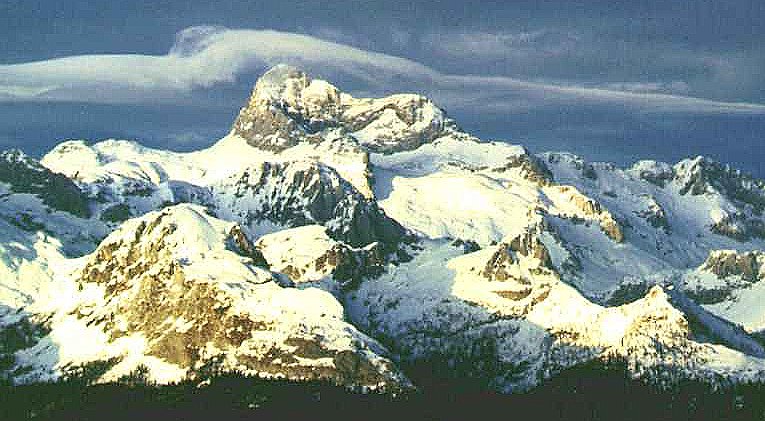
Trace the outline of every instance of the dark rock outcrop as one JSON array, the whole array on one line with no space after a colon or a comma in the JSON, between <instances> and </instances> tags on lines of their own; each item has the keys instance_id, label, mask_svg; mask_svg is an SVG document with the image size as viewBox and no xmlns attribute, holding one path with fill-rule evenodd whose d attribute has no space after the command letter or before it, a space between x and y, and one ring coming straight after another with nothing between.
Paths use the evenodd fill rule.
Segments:
<instances>
[{"instance_id":1,"label":"dark rock outcrop","mask_svg":"<svg viewBox=\"0 0 765 421\"><path fill-rule=\"evenodd\" d=\"M655 228L662 229L665 233L669 233L670 227L667 215L665 210L654 196L645 196L646 204L645 210L635 211L635 214L639 217L645 219L649 224Z\"/></svg>"},{"instance_id":2,"label":"dark rock outcrop","mask_svg":"<svg viewBox=\"0 0 765 421\"><path fill-rule=\"evenodd\" d=\"M716 191L731 200L740 204L751 206L758 215L765 209L765 183L729 166L704 157L698 157L694 159L682 161L675 166L676 179L681 188L681 194L701 195L707 192Z\"/></svg>"},{"instance_id":3,"label":"dark rock outcrop","mask_svg":"<svg viewBox=\"0 0 765 421\"><path fill-rule=\"evenodd\" d=\"M494 169L494 171L504 171L515 168L519 169L520 175L524 178L541 186L547 186L552 184L554 178L552 173L542 159L527 152L522 154L510 156L504 166Z\"/></svg>"},{"instance_id":4,"label":"dark rock outcrop","mask_svg":"<svg viewBox=\"0 0 765 421\"><path fill-rule=\"evenodd\" d=\"M86 217L90 215L87 199L77 186L66 176L50 171L37 161L18 150L9 150L0 153L0 181L9 184L12 191L18 193L28 193L37 195L47 205L54 209L64 211L80 217Z\"/></svg>"},{"instance_id":5,"label":"dark rock outcrop","mask_svg":"<svg viewBox=\"0 0 765 421\"><path fill-rule=\"evenodd\" d=\"M365 197L332 168L316 162L299 161L284 163L264 163L233 176L213 187L218 211L230 216L246 225L267 221L289 227L317 224L325 225L333 238L355 247L362 247L374 242L380 242L388 252L407 236L407 231L397 222L386 215L374 200Z\"/></svg>"},{"instance_id":6,"label":"dark rock outcrop","mask_svg":"<svg viewBox=\"0 0 765 421\"><path fill-rule=\"evenodd\" d=\"M739 253L732 251L718 251L711 254L700 268L703 270L708 271L721 278L725 278L733 276L739 276L744 280L750 282L756 282L765 277L765 253L758 251L754 251Z\"/></svg>"},{"instance_id":7,"label":"dark rock outcrop","mask_svg":"<svg viewBox=\"0 0 765 421\"><path fill-rule=\"evenodd\" d=\"M691 160L684 160L675 165L676 181L680 186L680 193L693 195L712 194L716 193L729 200L737 207L737 211L731 212L712 224L711 231L741 241L748 241L754 238L765 238L765 222L761 219L765 208L765 181L759 180L730 167L704 157L698 157Z\"/></svg>"},{"instance_id":8,"label":"dark rock outcrop","mask_svg":"<svg viewBox=\"0 0 765 421\"><path fill-rule=\"evenodd\" d=\"M738 252L731 250L721 250L711 252L707 259L695 272L691 272L685 279L684 290L692 299L701 304L715 304L732 299L737 291L748 288L753 284L765 280L765 253L760 251ZM702 278L710 273L719 279L708 287L703 281L699 282L698 276Z\"/></svg>"}]
</instances>

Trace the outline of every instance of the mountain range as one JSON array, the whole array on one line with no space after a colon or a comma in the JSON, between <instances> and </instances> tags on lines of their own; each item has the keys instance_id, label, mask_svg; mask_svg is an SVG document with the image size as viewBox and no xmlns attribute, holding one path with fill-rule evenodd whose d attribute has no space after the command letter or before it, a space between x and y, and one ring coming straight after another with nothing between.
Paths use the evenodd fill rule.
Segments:
<instances>
[{"instance_id":1,"label":"mountain range","mask_svg":"<svg viewBox=\"0 0 765 421\"><path fill-rule=\"evenodd\" d=\"M17 385L56 380L99 365L98 382L116 381L141 368L152 382L163 384L234 371L267 379L322 380L354 390L398 393L419 387L406 368L442 361L461 375L481 380L487 388L503 393L526 391L568 369L586 364L624 364L629 375L664 388L688 379L716 386L765 382L765 182L702 156L673 163L641 161L626 169L558 152L536 154L505 141L485 141L468 134L430 99L409 93L375 99L357 98L291 67L278 65L261 77L228 134L207 149L183 153L147 148L131 140L106 140L92 144L74 139L59 144L38 161L16 149L0 153L0 376Z\"/></svg>"}]
</instances>

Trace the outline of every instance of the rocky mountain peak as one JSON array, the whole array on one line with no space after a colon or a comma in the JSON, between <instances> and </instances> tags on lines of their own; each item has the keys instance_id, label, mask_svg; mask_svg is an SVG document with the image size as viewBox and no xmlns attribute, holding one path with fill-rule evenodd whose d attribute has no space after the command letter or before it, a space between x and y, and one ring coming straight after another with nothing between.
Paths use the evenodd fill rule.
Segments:
<instances>
[{"instance_id":1,"label":"rocky mountain peak","mask_svg":"<svg viewBox=\"0 0 765 421\"><path fill-rule=\"evenodd\" d=\"M91 260L83 269L82 280L106 285L107 291L119 291L131 288L135 281L137 274L152 270L163 272L159 268L166 262L168 273L177 273L194 271L198 274L208 272L204 277L213 277L214 268L206 265L202 258L211 259L216 255L222 258L236 258L242 262L247 262L237 257L239 251L248 248L236 234L236 224L215 219L202 206L183 204L166 208L128 221L102 241ZM254 280L251 274L246 271L237 274L244 279ZM238 250L231 250L231 245L236 245Z\"/></svg>"},{"instance_id":2,"label":"rocky mountain peak","mask_svg":"<svg viewBox=\"0 0 765 421\"><path fill-rule=\"evenodd\" d=\"M395 390L410 385L392 359L408 366L435 363L503 392L528 388L570 366L611 360L626 364L629 373L662 383L667 377L736 383L765 379L765 351L749 336L764 331L765 259L764 183L702 157L674 165L645 160L626 170L607 163L590 163L569 153L532 154L521 146L483 141L462 132L426 97L410 94L358 99L291 66L276 66L259 80L229 135L208 149L185 153L151 149L126 141L65 142L39 163L17 150L0 155L0 336L12 312L45 316L51 333L13 353L13 376L55 378L70 364L117 361L102 381L118 380L140 364L148 364L152 380L170 382L229 370L265 377L328 381L355 388ZM87 219L56 211L71 201L94 213ZM14 218L27 213L32 223L14 227ZM0 375L8 355L0 348ZM394 354L366 334L376 335Z\"/></svg>"},{"instance_id":3,"label":"rocky mountain peak","mask_svg":"<svg viewBox=\"0 0 765 421\"><path fill-rule=\"evenodd\" d=\"M323 80L313 78L296 68L284 65L278 65L267 72L258 80L248 103L241 111L232 129L232 133L246 139L250 145L270 151L279 152L303 142L321 143L320 133L332 129L352 138L371 152L390 152L413 149L457 129L455 124L447 118L444 112L423 96L414 94L400 94L378 99L356 98L341 92L333 85Z\"/></svg>"},{"instance_id":4,"label":"rocky mountain peak","mask_svg":"<svg viewBox=\"0 0 765 421\"><path fill-rule=\"evenodd\" d=\"M714 219L711 228L713 232L742 241L748 241L754 238L765 238L765 223L762 219L762 215L765 210L765 183L729 166L705 157L700 156L693 159L688 159L681 161L674 166L675 180L679 187L681 194L697 196L706 194L717 195L731 204L727 209L723 209Z\"/></svg>"},{"instance_id":5,"label":"rocky mountain peak","mask_svg":"<svg viewBox=\"0 0 765 421\"><path fill-rule=\"evenodd\" d=\"M671 364L684 365L695 368L701 362L698 355L700 346L691 340L691 329L685 314L672 305L669 295L659 286L654 286L647 293L644 298L623 306L621 310L630 316L630 322L618 344L607 353L608 357L618 356L618 358L626 361L631 370L639 376L646 376L662 386L664 382L671 383L677 380L672 372L677 370ZM656 376L663 369L669 371L663 376Z\"/></svg>"},{"instance_id":6,"label":"rocky mountain peak","mask_svg":"<svg viewBox=\"0 0 765 421\"><path fill-rule=\"evenodd\" d=\"M304 141L312 141L316 144L322 140L316 134L325 129L337 126L335 107L328 104L332 100L330 92L337 94L337 90L326 82L317 81L317 88L309 89L313 82L306 74L288 66L279 65L267 72L258 80L248 103L241 111L232 129L232 133L242 137L252 146L269 151L280 152ZM304 104L303 93L308 93ZM317 94L314 98L309 94Z\"/></svg>"},{"instance_id":7,"label":"rocky mountain peak","mask_svg":"<svg viewBox=\"0 0 765 421\"><path fill-rule=\"evenodd\" d=\"M708 192L718 192L731 200L744 205L749 205L759 212L765 210L765 182L756 179L735 169L708 158L700 156L693 159L688 159L681 161L674 166L677 180L681 187L681 194L699 195Z\"/></svg>"},{"instance_id":8,"label":"rocky mountain peak","mask_svg":"<svg viewBox=\"0 0 765 421\"><path fill-rule=\"evenodd\" d=\"M166 380L177 381L186 376L195 377L206 371L214 373L236 371L263 377L279 377L297 380L324 380L346 386L372 389L395 390L409 387L409 382L384 355L388 351L344 321L343 307L331 294L315 289L286 288L278 284L269 271L255 266L255 261L241 253L254 248L235 224L211 217L202 206L178 205L127 222L103 242L87 261L77 281L85 293L73 314L88 325L102 330L108 338L103 348L121 361L111 371L129 370L142 361L148 361L167 372L178 373ZM123 349L124 342L134 342L130 350Z\"/></svg>"},{"instance_id":9,"label":"rocky mountain peak","mask_svg":"<svg viewBox=\"0 0 765 421\"><path fill-rule=\"evenodd\" d=\"M251 100L262 106L264 105L281 107L285 106L296 112L316 112L330 108L340 102L340 91L334 86L324 80L314 79L298 69L287 65L282 64L274 67L264 74L256 83Z\"/></svg>"},{"instance_id":10,"label":"rocky mountain peak","mask_svg":"<svg viewBox=\"0 0 765 421\"><path fill-rule=\"evenodd\" d=\"M666 163L652 160L642 160L635 163L628 171L628 172L641 179L658 186L663 187L674 178L675 174L672 166Z\"/></svg>"}]
</instances>

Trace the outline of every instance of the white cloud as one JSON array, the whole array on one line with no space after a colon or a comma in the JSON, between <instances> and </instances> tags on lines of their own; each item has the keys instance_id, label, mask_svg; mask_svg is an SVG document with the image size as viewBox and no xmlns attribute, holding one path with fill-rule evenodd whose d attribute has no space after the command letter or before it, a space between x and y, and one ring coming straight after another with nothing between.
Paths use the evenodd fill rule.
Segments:
<instances>
[{"instance_id":1,"label":"white cloud","mask_svg":"<svg viewBox=\"0 0 765 421\"><path fill-rule=\"evenodd\" d=\"M192 100L195 91L209 89L217 85L234 83L240 75L261 72L269 67L282 62L300 67L313 74L330 79L352 79L362 85L356 91L381 92L412 90L429 94L448 108L469 108L498 112L510 112L519 108L531 108L555 104L614 103L637 108L643 111L673 111L711 113L765 113L765 106L757 104L720 102L646 91L656 91L647 85L635 92L635 86L611 86L603 88L532 82L508 77L464 76L445 74L415 61L365 50L305 35L267 30L239 30L214 27L193 27L180 32L172 49L165 55L84 55L20 64L0 65L0 101L82 101L108 103L123 102L137 103ZM517 43L530 42L545 34L528 33L513 41Z\"/></svg>"},{"instance_id":2,"label":"white cloud","mask_svg":"<svg viewBox=\"0 0 765 421\"><path fill-rule=\"evenodd\" d=\"M285 62L324 73L342 71L362 79L373 85L380 83L380 76L390 77L396 74L410 74L420 78L433 72L429 68L413 61L366 51L304 35L266 30L230 30L207 27L194 27L182 31L177 37L176 43L168 54L160 56L138 55L83 55L28 63L0 66L0 92L7 97L20 99L79 100L99 102L140 102L142 97L150 100L173 93L188 93L195 89L205 89L217 84L234 82L238 75Z\"/></svg>"}]
</instances>

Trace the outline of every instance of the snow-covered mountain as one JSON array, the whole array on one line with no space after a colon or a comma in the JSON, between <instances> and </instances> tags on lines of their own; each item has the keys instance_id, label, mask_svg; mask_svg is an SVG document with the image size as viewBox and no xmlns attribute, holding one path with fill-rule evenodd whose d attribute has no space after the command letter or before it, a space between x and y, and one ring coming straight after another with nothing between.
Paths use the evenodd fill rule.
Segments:
<instances>
[{"instance_id":1,"label":"snow-covered mountain","mask_svg":"<svg viewBox=\"0 0 765 421\"><path fill-rule=\"evenodd\" d=\"M95 358L118 362L104 374L105 381L127 374L139 363L145 364L156 381L173 381L195 370L237 371L268 377L303 379L330 379L340 384L375 389L396 389L406 385L406 379L385 356L384 348L345 321L343 307L331 294L315 288L302 289L282 287L272 273L258 266L254 248L237 224L216 219L198 205L180 204L126 222L103 241L93 253L82 258L70 274L70 287L76 287L76 291L59 291L54 299L67 298L68 305L59 309L47 323L52 333L34 346L16 355L33 369L25 376L54 376L57 367L50 362L52 352L65 357L68 363L87 362Z\"/></svg>"},{"instance_id":2,"label":"snow-covered mountain","mask_svg":"<svg viewBox=\"0 0 765 421\"><path fill-rule=\"evenodd\" d=\"M413 386L399 367L443 361L501 391L525 390L569 367L588 362L623 363L632 375L663 386L689 378L717 385L765 380L765 183L702 157L671 164L643 160L626 169L561 153L530 154L523 146L481 140L464 132L426 97L405 94L378 99L357 99L288 66L278 66L262 76L227 136L206 149L185 154L151 149L130 141L62 142L38 162L16 150L0 155L0 327L9 340L0 345L0 371L15 382L45 381L103 362L102 382L117 379L144 365L153 381L170 382L215 371L239 371L271 378L322 379L361 390L401 390Z\"/></svg>"}]
</instances>

